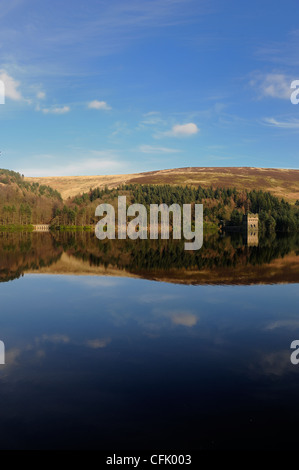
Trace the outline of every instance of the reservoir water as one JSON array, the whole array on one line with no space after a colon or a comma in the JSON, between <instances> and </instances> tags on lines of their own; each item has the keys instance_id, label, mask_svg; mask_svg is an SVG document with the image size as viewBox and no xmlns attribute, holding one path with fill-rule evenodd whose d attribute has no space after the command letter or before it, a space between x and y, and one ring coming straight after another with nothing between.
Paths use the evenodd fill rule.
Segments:
<instances>
[{"instance_id":1,"label":"reservoir water","mask_svg":"<svg viewBox=\"0 0 299 470\"><path fill-rule=\"evenodd\" d=\"M199 253L185 253L179 244L160 242L99 242L92 233L29 234L25 233L13 234L1 233L0 238L0 338L5 346L5 364L0 366L0 449L157 449L189 450L212 449L264 449L291 448L297 444L296 428L299 422L299 366L291 363L291 342L299 338L299 236L295 235L268 238L247 242L241 236L225 237L215 234L207 237Z\"/></svg>"}]
</instances>

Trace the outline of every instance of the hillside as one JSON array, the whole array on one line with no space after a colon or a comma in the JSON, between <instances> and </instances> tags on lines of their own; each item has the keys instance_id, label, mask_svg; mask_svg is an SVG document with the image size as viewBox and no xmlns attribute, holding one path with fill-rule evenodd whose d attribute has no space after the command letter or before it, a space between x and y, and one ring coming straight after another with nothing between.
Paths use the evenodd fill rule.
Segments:
<instances>
[{"instance_id":1,"label":"hillside","mask_svg":"<svg viewBox=\"0 0 299 470\"><path fill-rule=\"evenodd\" d=\"M62 203L61 195L57 191L50 187L36 182L32 183L24 180L24 177L20 174L10 170L0 169L0 225L12 224L17 225L27 225L33 223L46 223L51 220L53 212L53 207Z\"/></svg>"},{"instance_id":2,"label":"hillside","mask_svg":"<svg viewBox=\"0 0 299 470\"><path fill-rule=\"evenodd\" d=\"M260 189L264 191L269 191L274 195L280 198L283 198L292 203L299 199L299 170L288 169L255 168L249 167L191 167L185 168L164 170L141 173L122 175L100 176L78 176L56 177L25 177L25 181L32 183L38 183L42 185L48 185L60 192L64 200L80 193L88 192L90 188L104 188L106 185L109 188L115 188L123 184L137 183L142 184L161 184L201 186L205 188L212 186L213 188L220 187L236 187L237 190L248 189L246 190Z\"/></svg>"},{"instance_id":3,"label":"hillside","mask_svg":"<svg viewBox=\"0 0 299 470\"><path fill-rule=\"evenodd\" d=\"M0 226L19 226L42 223L47 223L56 228L62 228L72 226L89 227L95 225L98 220L94 212L99 203L105 202L117 206L117 196L126 195L128 203L139 203L149 208L150 204L196 204L204 204L204 222L213 227L222 226L241 226L243 214L249 211L259 214L259 228L263 231L293 232L299 230L299 205L298 170L279 170L244 168L190 168L188 169L167 170L133 175L42 178L24 178L24 176L10 170L0 170ZM75 192L75 196L63 200L58 188L66 195ZM287 200L297 203L290 205Z\"/></svg>"}]
</instances>

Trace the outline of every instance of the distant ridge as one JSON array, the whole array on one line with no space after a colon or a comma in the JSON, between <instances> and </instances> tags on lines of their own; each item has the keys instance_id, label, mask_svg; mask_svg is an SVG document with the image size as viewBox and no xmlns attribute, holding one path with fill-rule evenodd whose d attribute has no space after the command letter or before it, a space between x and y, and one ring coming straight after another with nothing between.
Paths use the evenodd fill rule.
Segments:
<instances>
[{"instance_id":1,"label":"distant ridge","mask_svg":"<svg viewBox=\"0 0 299 470\"><path fill-rule=\"evenodd\" d=\"M156 184L187 185L207 187L235 187L239 190L245 189L250 190L254 189L268 191L279 198L283 198L290 202L294 202L299 199L299 170L291 169L257 168L253 167L188 167L184 168L178 168L145 172L133 174L102 176L73 176L51 177L25 177L25 181L31 182L37 182L44 185L48 185L60 192L63 198L66 199L80 193L88 192L90 188L103 187L113 188L123 184L137 183L140 184Z\"/></svg>"}]
</instances>

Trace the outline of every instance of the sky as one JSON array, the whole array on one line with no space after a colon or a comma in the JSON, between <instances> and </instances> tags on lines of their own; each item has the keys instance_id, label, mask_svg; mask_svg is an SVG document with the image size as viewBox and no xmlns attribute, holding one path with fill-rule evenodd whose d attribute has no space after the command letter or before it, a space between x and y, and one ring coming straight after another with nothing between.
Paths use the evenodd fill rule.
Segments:
<instances>
[{"instance_id":1,"label":"sky","mask_svg":"<svg viewBox=\"0 0 299 470\"><path fill-rule=\"evenodd\" d=\"M119 174L190 166L298 168L299 106L291 102L291 83L299 78L299 5L298 0L252 0L248 2L236 0L26 0L1 0L0 7L0 103L4 101L1 84L5 90L5 103L0 105L0 167L12 169L28 176L45 176Z\"/></svg>"}]
</instances>

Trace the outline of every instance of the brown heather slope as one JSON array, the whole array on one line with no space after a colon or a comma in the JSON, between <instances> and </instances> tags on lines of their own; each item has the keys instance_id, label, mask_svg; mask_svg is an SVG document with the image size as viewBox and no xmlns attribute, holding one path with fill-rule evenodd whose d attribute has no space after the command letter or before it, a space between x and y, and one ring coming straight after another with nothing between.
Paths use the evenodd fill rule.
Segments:
<instances>
[{"instance_id":1,"label":"brown heather slope","mask_svg":"<svg viewBox=\"0 0 299 470\"><path fill-rule=\"evenodd\" d=\"M264 191L269 191L276 196L280 198L284 198L290 202L295 202L299 197L299 170L291 169L279 169L244 167L190 167L184 168L163 170L132 174L122 175L100 176L78 176L56 177L25 177L26 181L48 185L57 190L61 193L63 198L66 199L80 193L87 192L91 188L102 187L114 188L122 184L136 183L143 184L158 184L187 185L207 187L212 185L214 187L235 187L240 190L245 189L260 189Z\"/></svg>"},{"instance_id":2,"label":"brown heather slope","mask_svg":"<svg viewBox=\"0 0 299 470\"><path fill-rule=\"evenodd\" d=\"M75 257L71 254L63 253L61 257L49 266L41 267L30 267L24 270L27 273L64 275L76 275L125 277L145 279L177 284L196 285L242 285L265 284L298 283L298 257L294 253L290 253L282 258L275 259L269 263L261 265L248 265L244 271L244 264L237 265L234 269L228 268L216 268L200 270L180 269L175 268L166 270L157 269L155 270L133 270L121 269L111 265L91 266L88 260L84 261Z\"/></svg>"}]
</instances>

